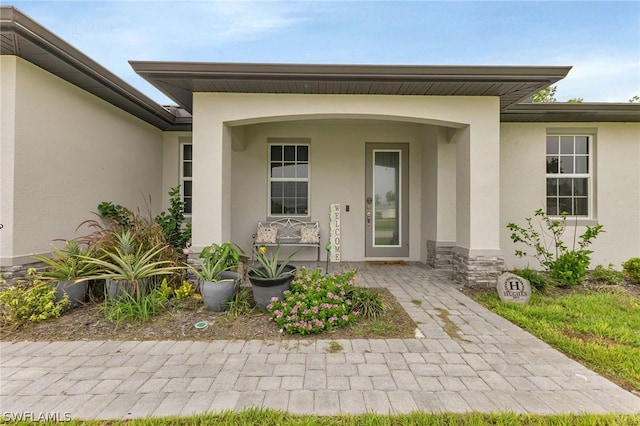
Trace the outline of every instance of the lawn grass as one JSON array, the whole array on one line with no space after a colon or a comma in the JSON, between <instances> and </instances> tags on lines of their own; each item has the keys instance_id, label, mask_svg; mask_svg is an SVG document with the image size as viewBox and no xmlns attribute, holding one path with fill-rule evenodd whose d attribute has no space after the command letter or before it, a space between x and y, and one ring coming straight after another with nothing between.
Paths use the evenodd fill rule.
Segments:
<instances>
[{"instance_id":1,"label":"lawn grass","mask_svg":"<svg viewBox=\"0 0 640 426\"><path fill-rule=\"evenodd\" d=\"M476 296L477 300L493 311L528 331L569 356L626 388L640 390L640 299L620 292L600 292L593 291L585 293L581 292L563 295L546 296L535 292L528 304L520 305L503 302L493 293L483 293Z\"/></svg>"},{"instance_id":2,"label":"lawn grass","mask_svg":"<svg viewBox=\"0 0 640 426\"><path fill-rule=\"evenodd\" d=\"M244 411L183 417L148 418L132 420L109 421L105 420L73 421L63 424L68 425L84 425L91 426L114 425L145 426L176 425L270 425L276 426L285 425L334 425L401 426L405 425L428 426L432 425L445 426L477 426L484 425L507 426L515 425L536 426L550 425L559 426L635 426L640 425L639 416L610 414L600 415L573 415L569 414L548 416L506 413L489 414L469 413L462 414L442 413L414 413L402 415L383 415L369 414L336 416L294 415L272 410L249 409ZM52 421L37 424L57 424ZM17 422L10 422L6 424L22 424Z\"/></svg>"}]
</instances>

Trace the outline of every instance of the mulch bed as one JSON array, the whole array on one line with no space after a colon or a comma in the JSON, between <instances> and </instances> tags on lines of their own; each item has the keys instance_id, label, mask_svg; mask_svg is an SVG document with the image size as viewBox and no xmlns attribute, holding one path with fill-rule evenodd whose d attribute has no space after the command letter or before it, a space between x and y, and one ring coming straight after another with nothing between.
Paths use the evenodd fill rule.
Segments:
<instances>
[{"instance_id":1,"label":"mulch bed","mask_svg":"<svg viewBox=\"0 0 640 426\"><path fill-rule=\"evenodd\" d=\"M385 321L392 321L395 327L386 327L384 332L380 332L378 328L369 329L367 319L361 318L352 326L334 329L317 334L300 336L282 333L267 313L255 312L249 315L243 315L236 318L227 313L208 312L202 303L192 299L169 308L149 321L142 323L124 323L117 327L112 323L105 320L100 310L101 303L93 303L71 310L60 317L33 324L29 323L18 327L4 326L0 327L0 341L65 341L88 340L177 340L188 341L239 340L338 339L369 338L414 338L416 325L387 289L378 288L373 290L381 294L386 306ZM209 325L204 329L197 329L194 325L201 321L207 321Z\"/></svg>"}]
</instances>

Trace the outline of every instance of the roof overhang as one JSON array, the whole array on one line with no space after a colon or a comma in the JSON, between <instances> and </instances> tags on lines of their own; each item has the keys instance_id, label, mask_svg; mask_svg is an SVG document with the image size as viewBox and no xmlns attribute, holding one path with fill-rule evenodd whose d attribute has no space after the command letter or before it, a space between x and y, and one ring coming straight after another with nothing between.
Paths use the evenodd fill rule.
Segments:
<instances>
[{"instance_id":1,"label":"roof overhang","mask_svg":"<svg viewBox=\"0 0 640 426\"><path fill-rule=\"evenodd\" d=\"M192 111L192 93L199 92L317 94L413 95L450 96L499 96L502 111L565 77L572 67L504 66L438 66L358 65L281 64L249 63L154 62L143 61L129 61L137 73L188 111Z\"/></svg>"},{"instance_id":2,"label":"roof overhang","mask_svg":"<svg viewBox=\"0 0 640 426\"><path fill-rule=\"evenodd\" d=\"M505 111L501 113L501 122L640 122L640 104L636 103L557 103L522 103L512 106Z\"/></svg>"},{"instance_id":3,"label":"roof overhang","mask_svg":"<svg viewBox=\"0 0 640 426\"><path fill-rule=\"evenodd\" d=\"M186 124L176 119L175 115L57 36L15 8L4 6L0 8L0 54L18 56L55 75L81 88L162 130L173 130L190 129L190 118Z\"/></svg>"}]
</instances>

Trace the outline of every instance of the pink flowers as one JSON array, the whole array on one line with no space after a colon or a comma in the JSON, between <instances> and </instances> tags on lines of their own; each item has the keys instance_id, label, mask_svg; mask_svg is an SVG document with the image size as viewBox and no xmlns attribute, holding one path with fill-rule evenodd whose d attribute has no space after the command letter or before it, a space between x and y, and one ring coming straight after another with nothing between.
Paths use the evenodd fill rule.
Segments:
<instances>
[{"instance_id":1,"label":"pink flowers","mask_svg":"<svg viewBox=\"0 0 640 426\"><path fill-rule=\"evenodd\" d=\"M272 314L273 319L285 332L305 334L316 333L331 328L346 325L356 317L351 310L351 304L347 296L351 291L350 287L354 281L355 272L346 272L325 276L318 270L310 272L303 269L292 283L290 290L286 292L283 300L273 299L266 309Z\"/></svg>"}]
</instances>

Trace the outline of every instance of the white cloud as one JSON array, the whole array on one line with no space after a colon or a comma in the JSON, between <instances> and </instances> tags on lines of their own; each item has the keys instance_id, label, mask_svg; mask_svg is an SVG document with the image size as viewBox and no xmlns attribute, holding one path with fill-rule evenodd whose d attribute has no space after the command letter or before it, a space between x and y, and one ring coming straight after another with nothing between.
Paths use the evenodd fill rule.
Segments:
<instances>
[{"instance_id":1,"label":"white cloud","mask_svg":"<svg viewBox=\"0 0 640 426\"><path fill-rule=\"evenodd\" d=\"M558 100L564 100L575 97L583 97L585 102L627 102L629 98L640 93L640 52L627 52L627 54L606 53L590 54L582 57L564 58L558 63L572 64L573 68L565 79L558 83Z\"/></svg>"}]
</instances>

